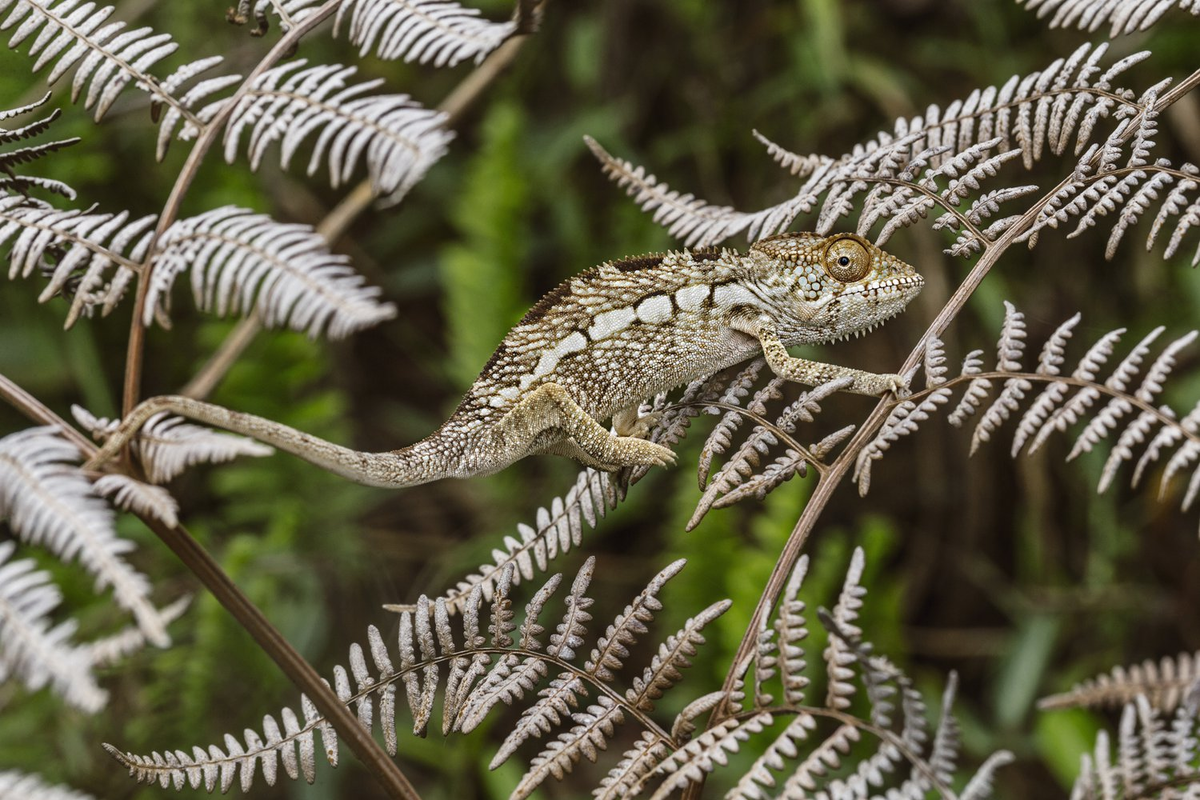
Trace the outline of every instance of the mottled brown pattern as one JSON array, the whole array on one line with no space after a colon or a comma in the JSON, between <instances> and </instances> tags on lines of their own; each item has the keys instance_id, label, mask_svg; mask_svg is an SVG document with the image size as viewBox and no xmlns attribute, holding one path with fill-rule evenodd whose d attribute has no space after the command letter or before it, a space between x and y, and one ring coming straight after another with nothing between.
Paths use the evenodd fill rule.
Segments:
<instances>
[{"instance_id":1,"label":"mottled brown pattern","mask_svg":"<svg viewBox=\"0 0 1200 800\"><path fill-rule=\"evenodd\" d=\"M787 346L825 343L867 331L900 312L921 288L922 280L911 267L854 234L775 236L754 245L747 254L715 249L641 256L604 264L557 286L536 303L494 351L456 412L432 435L409 447L386 453L363 453L334 445L277 423L182 397L153 398L135 409L87 467L94 469L120 451L152 414L167 411L254 437L359 482L381 486L408 486L443 478L493 473L534 452L564 454L601 469L670 463L674 457L670 449L636 436L612 434L606 421L620 416L623 431L641 430L629 412L649 397L762 353L779 377L810 384L848 376L847 391L872 395L905 390L900 375L872 373L791 357ZM856 267L849 271L838 261L848 253Z\"/></svg>"}]
</instances>

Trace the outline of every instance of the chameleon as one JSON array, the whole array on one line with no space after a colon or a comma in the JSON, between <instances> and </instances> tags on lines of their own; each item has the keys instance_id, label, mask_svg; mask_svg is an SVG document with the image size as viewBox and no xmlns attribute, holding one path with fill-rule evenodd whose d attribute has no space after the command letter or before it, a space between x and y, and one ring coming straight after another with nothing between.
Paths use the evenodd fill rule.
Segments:
<instances>
[{"instance_id":1,"label":"chameleon","mask_svg":"<svg viewBox=\"0 0 1200 800\"><path fill-rule=\"evenodd\" d=\"M151 397L133 409L84 467L94 470L118 455L150 417L166 411L260 440L354 481L371 486L407 487L449 477L461 478L492 474L531 454L557 454L606 471L637 465L665 466L674 462L673 450L644 438L655 420L637 414L646 399L760 354L778 377L810 385L847 377L846 391L864 395L904 394L908 384L901 375L873 373L792 357L787 346L829 343L868 331L904 310L924 285L915 269L858 235L790 232L758 240L743 254L731 249L682 250L610 261L567 280L542 297L503 339L457 408L433 434L410 446L387 452L362 452L342 447L274 421L182 396Z\"/></svg>"}]
</instances>

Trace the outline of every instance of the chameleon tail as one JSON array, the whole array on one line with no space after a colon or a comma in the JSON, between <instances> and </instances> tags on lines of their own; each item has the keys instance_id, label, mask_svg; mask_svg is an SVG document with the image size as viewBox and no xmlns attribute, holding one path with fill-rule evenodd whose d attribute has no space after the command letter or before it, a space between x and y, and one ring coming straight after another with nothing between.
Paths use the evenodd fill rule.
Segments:
<instances>
[{"instance_id":1,"label":"chameleon tail","mask_svg":"<svg viewBox=\"0 0 1200 800\"><path fill-rule=\"evenodd\" d=\"M361 452L346 448L271 420L248 413L232 411L220 406L181 396L161 396L147 400L136 407L83 468L93 470L117 456L151 417L165 411L252 438L293 454L315 465L364 485L394 488L412 486L449 476L446 469L436 467L443 462L436 456L443 444L436 434L412 446L394 451L378 453Z\"/></svg>"}]
</instances>

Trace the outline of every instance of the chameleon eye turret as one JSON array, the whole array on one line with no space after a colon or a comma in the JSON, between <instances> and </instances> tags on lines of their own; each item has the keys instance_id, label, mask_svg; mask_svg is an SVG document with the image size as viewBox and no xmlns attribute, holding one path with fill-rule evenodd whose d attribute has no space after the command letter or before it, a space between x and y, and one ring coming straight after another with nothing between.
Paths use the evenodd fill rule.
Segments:
<instances>
[{"instance_id":1,"label":"chameleon eye turret","mask_svg":"<svg viewBox=\"0 0 1200 800\"><path fill-rule=\"evenodd\" d=\"M843 283L854 283L865 277L870 267L871 259L866 247L856 239L847 237L836 239L827 247L824 257L824 267L830 276Z\"/></svg>"}]
</instances>

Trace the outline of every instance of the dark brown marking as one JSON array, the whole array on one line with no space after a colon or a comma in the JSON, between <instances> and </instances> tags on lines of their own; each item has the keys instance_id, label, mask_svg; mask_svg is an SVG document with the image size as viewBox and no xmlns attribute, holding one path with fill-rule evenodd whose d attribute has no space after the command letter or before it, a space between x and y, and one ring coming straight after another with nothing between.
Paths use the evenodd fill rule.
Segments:
<instances>
[{"instance_id":1,"label":"dark brown marking","mask_svg":"<svg viewBox=\"0 0 1200 800\"><path fill-rule=\"evenodd\" d=\"M621 272L634 272L652 268L661 264L664 259L662 255L651 254L649 255L633 257L609 262L609 265L615 268Z\"/></svg>"},{"instance_id":2,"label":"dark brown marking","mask_svg":"<svg viewBox=\"0 0 1200 800\"><path fill-rule=\"evenodd\" d=\"M519 321L517 325L526 325L544 317L551 308L570 295L570 284L572 279L568 279L558 285L543 296L537 302Z\"/></svg>"},{"instance_id":3,"label":"dark brown marking","mask_svg":"<svg viewBox=\"0 0 1200 800\"><path fill-rule=\"evenodd\" d=\"M482 377L490 372L497 362L501 360L508 350L507 346L503 341L489 358L481 370L480 377Z\"/></svg>"}]
</instances>

